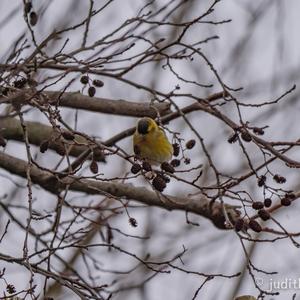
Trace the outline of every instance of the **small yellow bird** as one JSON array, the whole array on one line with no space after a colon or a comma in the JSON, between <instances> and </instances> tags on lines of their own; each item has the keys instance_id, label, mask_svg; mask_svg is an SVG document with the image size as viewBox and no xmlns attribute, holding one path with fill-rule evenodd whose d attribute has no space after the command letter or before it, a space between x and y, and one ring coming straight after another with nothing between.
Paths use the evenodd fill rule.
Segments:
<instances>
[{"instance_id":1,"label":"small yellow bird","mask_svg":"<svg viewBox=\"0 0 300 300\"><path fill-rule=\"evenodd\" d=\"M169 161L172 157L173 153L173 146L169 141L163 129L157 125L157 124L153 119L148 117L143 118L139 119L136 126L136 130L133 136L133 142L134 152L139 158L144 159L150 163L155 165L165 162Z\"/></svg>"}]
</instances>

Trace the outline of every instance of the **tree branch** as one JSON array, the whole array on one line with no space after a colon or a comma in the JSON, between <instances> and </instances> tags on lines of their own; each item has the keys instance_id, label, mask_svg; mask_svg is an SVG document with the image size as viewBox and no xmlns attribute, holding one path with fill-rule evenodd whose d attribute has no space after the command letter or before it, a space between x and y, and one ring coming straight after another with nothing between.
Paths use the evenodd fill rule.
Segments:
<instances>
[{"instance_id":1,"label":"tree branch","mask_svg":"<svg viewBox=\"0 0 300 300\"><path fill-rule=\"evenodd\" d=\"M150 206L157 206L169 210L181 210L194 213L200 216L210 219L218 229L226 229L224 217L221 204L217 202L212 203L209 199L203 197L196 199L176 197L169 195L165 195L154 192L142 187L135 187L130 184L126 184L118 182L103 182L92 180L82 179L75 176L68 176L62 179L57 178L50 172L44 171L35 166L32 166L30 175L33 183L39 185L46 190L52 193L57 194L67 186L71 190L92 195L96 194L105 195L110 195L114 197L130 199ZM26 178L27 162L4 153L0 153L0 167L16 175ZM227 205L227 212L234 221L239 215L239 211Z\"/></svg>"},{"instance_id":2,"label":"tree branch","mask_svg":"<svg viewBox=\"0 0 300 300\"><path fill-rule=\"evenodd\" d=\"M66 107L90 111L123 116L139 117L143 117L147 116L152 118L156 118L158 112L161 116L171 113L170 104L166 102L162 103L154 103L156 104L138 102L123 100L115 100L104 98L91 97L84 95L79 92L67 92L47 91L43 91L43 95L49 100L50 104L56 105L57 104L62 107ZM0 104L4 103L21 104L26 104L34 97L40 93L31 89L24 89L19 91L16 91L9 96L0 98Z\"/></svg>"},{"instance_id":3,"label":"tree branch","mask_svg":"<svg viewBox=\"0 0 300 300\"><path fill-rule=\"evenodd\" d=\"M60 106L97 112L109 114L126 116L137 117L142 117L146 116L154 118L157 116L157 111L161 115L165 115L171 112L170 109L170 104L165 102L161 103L152 104L148 103L136 102L124 100L114 100L102 98L94 97L90 97L82 94L78 92L52 92L48 91L43 93L48 96L53 104L59 101Z\"/></svg>"},{"instance_id":4,"label":"tree branch","mask_svg":"<svg viewBox=\"0 0 300 300\"><path fill-rule=\"evenodd\" d=\"M39 146L43 142L47 140L49 141L49 148L55 151L63 145L60 139L56 139L55 137L58 137L58 133L50 126L37 122L30 121L26 121L25 124L27 129L29 142L34 145ZM20 122L17 118L8 117L6 118L0 118L0 133L5 139L18 141L23 142L24 138L22 127ZM75 134L75 141L83 145L71 145L69 155L76 157L80 156L83 152L87 150L87 145L90 143L83 137ZM99 161L105 161L104 156L102 155L97 155L93 158Z\"/></svg>"}]
</instances>

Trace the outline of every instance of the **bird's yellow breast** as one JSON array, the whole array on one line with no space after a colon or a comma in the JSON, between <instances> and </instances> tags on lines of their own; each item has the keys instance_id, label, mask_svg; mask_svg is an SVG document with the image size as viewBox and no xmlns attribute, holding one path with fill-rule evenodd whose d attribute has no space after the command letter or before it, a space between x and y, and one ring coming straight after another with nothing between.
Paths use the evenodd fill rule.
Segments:
<instances>
[{"instance_id":1,"label":"bird's yellow breast","mask_svg":"<svg viewBox=\"0 0 300 300\"><path fill-rule=\"evenodd\" d=\"M172 156L173 152L173 148L166 136L164 132L161 128L157 127L156 129L146 134L140 134L136 131L133 137L133 143L136 153L140 158L148 160L151 163L158 164L170 160Z\"/></svg>"}]
</instances>

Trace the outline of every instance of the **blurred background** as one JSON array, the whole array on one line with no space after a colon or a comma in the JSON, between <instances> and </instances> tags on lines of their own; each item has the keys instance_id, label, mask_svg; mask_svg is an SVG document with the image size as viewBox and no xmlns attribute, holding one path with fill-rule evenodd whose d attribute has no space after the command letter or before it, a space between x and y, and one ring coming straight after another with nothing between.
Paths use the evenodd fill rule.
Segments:
<instances>
[{"instance_id":1,"label":"blurred background","mask_svg":"<svg viewBox=\"0 0 300 300\"><path fill-rule=\"evenodd\" d=\"M71 28L48 42L43 56L51 57L59 53L65 54L65 65L99 63L94 69L110 75L89 74L90 78L102 80L105 86L96 89L96 97L149 103L155 99L166 101L159 93L168 94L175 91L179 96L170 96L171 102L181 108L196 101L190 95L201 98L223 91L223 84L232 89L232 93L239 103L238 108L234 101L218 101L217 109L239 125L241 119L252 126L264 127L264 140L275 142L296 142L300 135L298 88L278 102L262 106L256 104L274 101L299 82L300 49L299 36L299 1L256 0L198 1L194 0L178 1L72 1L46 0L32 1L32 9L37 15L37 22L32 26L30 18L24 12L24 2L15 0L1 0L0 5L0 53L3 76L9 71L2 66L14 62L9 58L16 49L23 48L17 60L21 62L27 59L36 48L33 37L38 45L51 33ZM67 247L56 252L57 256L39 266L58 274L69 275L61 258L73 267L90 287L103 287L97 299L128 299L234 299L238 294L259 295L249 271L248 257L257 269L251 271L261 288L268 289L271 282L289 279L299 281L299 250L288 237L273 241L278 235L270 233L251 234L252 238L264 240L260 242L244 241L244 249L235 231L218 229L209 220L194 214L188 214L189 220L197 226L187 222L185 211L169 211L135 202L126 203L125 199L108 199L104 196L91 196L69 191L62 209L56 245L79 237L88 244L111 243L143 259L149 255L151 261L169 261L186 249L180 262L173 263L188 272L165 266L171 273L157 273L147 268L133 257L121 251L98 246L81 249ZM248 160L256 167L270 157L253 143L244 143L248 159L239 143L230 144L226 141L233 132L225 123L203 111L196 111L187 115L188 121L202 138L214 164L224 179L242 176L250 171ZM0 169L1 199L0 236L4 233L8 221L7 232L0 244L0 253L22 258L28 209L26 180ZM275 190L282 188L286 191L299 192L299 169L287 167L285 163L277 159L257 172L259 176L267 173L268 188L257 187L257 177L251 176L232 189L236 192L241 191L244 198L259 202L270 196L275 204L281 202ZM135 126L137 118L99 113L60 107L60 115L71 128L104 142L123 130ZM62 283L58 283L42 274L31 275L26 267L0 260L0 270L5 269L5 280L0 278L0 290L5 291L9 282L19 291L29 289L31 278L36 286L34 295L45 300L45 295L57 299L75 299L79 297ZM40 260L53 238L52 228L57 207L57 197L36 186L33 190L33 208L38 216L31 223L34 234L29 237L29 253L42 252L32 258L32 262ZM202 165L202 176L196 181L199 186L212 186L216 184L214 174L199 140L184 118L180 117L165 125L170 141L176 131L183 142L196 139L196 147L184 153L191 161L190 165L180 164L179 171ZM44 67L39 68L31 75L37 83L37 88L52 91L80 92L87 96L87 89L80 81L81 73ZM169 44L179 36L184 26L173 25L190 21L206 13L212 5L214 10L199 22L189 26L182 40L184 44L191 45L206 56L194 54L180 59L171 56L185 48L177 44L165 50L166 55L149 58L126 71L121 80L114 75L134 63L151 45L161 39L160 49ZM152 187L141 176L132 178L130 172L131 164L117 155L108 155L105 163L98 163L102 179L125 182L138 186ZM295 200L291 206L277 210L272 215L287 231L297 233L300 229L298 220L299 204ZM172 178L164 193L180 197L192 197L200 193L199 189ZM62 158L54 152L40 153L39 147L33 145L30 152L40 166L52 169ZM8 140L4 152L27 161L25 145L18 141ZM294 288L277 290L281 295L268 295L263 299L300 299L300 284ZM28 107L23 117L28 121L36 121L52 126L38 108ZM223 201L239 206L243 216L247 211L251 217L254 213L249 204L244 207L239 199L225 196ZM195 294L207 277L192 273L233 275L241 271L241 276L230 278L216 276L210 280ZM132 154L132 142L129 136L116 144L128 154ZM90 18L88 32L85 39L86 26L75 27L89 16L91 5L94 11L102 10ZM199 173L199 169L177 174L186 181L193 181ZM272 180L271 174L280 174L287 180L283 187ZM300 157L296 146L286 153L289 158L299 161ZM88 161L80 171L80 176L92 177ZM263 225L276 230L282 229L271 219ZM99 212L95 207L105 202L108 210ZM2 117L7 113L8 107L3 105L0 109ZM137 221L137 227L132 227L128 221L130 217ZM62 160L60 167L67 166L67 162ZM213 67L223 82L218 81ZM132 21L141 17L145 22ZM99 225L95 230L94 223Z\"/></svg>"}]
</instances>

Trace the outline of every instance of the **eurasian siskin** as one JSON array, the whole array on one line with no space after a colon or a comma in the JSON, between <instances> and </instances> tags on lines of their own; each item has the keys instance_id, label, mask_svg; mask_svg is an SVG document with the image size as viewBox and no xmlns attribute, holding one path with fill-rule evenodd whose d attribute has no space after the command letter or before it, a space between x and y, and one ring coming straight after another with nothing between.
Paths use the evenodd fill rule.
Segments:
<instances>
[{"instance_id":1,"label":"eurasian siskin","mask_svg":"<svg viewBox=\"0 0 300 300\"><path fill-rule=\"evenodd\" d=\"M143 118L139 119L136 126L136 130L133 137L133 145L136 156L147 161L152 164L160 164L168 161L172 158L173 152L173 146L169 141L163 129L157 125L157 124L153 119L148 117Z\"/></svg>"}]
</instances>

